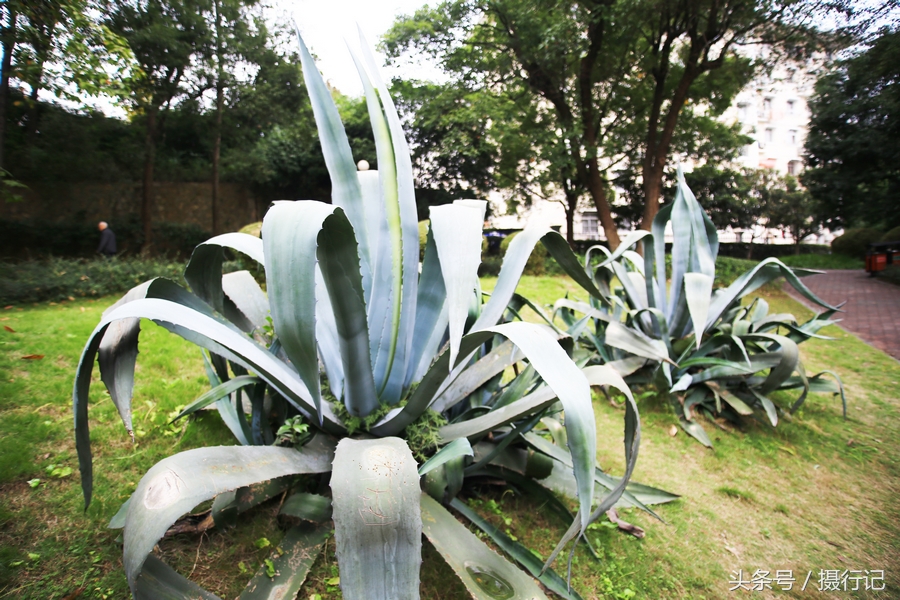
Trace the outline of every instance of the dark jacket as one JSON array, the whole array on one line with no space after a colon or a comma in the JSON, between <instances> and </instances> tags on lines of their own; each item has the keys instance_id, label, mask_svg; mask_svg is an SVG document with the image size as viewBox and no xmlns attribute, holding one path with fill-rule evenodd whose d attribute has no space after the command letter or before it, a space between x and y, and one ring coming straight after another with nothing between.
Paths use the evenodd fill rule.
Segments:
<instances>
[{"instance_id":1,"label":"dark jacket","mask_svg":"<svg viewBox=\"0 0 900 600\"><path fill-rule=\"evenodd\" d=\"M112 256L117 253L116 238L114 232L108 227L100 232L100 243L98 247L97 252L106 256Z\"/></svg>"}]
</instances>

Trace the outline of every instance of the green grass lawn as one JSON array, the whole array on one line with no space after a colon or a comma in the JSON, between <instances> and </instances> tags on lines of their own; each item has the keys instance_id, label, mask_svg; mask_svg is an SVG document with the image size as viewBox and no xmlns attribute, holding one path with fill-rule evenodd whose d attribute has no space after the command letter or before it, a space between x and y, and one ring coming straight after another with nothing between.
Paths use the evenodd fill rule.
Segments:
<instances>
[{"instance_id":1,"label":"green grass lawn","mask_svg":"<svg viewBox=\"0 0 900 600\"><path fill-rule=\"evenodd\" d=\"M651 395L638 393L644 435L634 479L681 494L681 501L657 507L663 523L637 511L621 516L647 530L642 541L598 523L589 533L603 556L599 563L579 549L573 564L573 585L586 598L721 598L729 596L731 573L742 568L746 579L755 571L792 570L796 580L793 591L749 594L759 598L900 597L900 506L900 438L900 364L836 327L823 331L835 341L813 340L800 346L807 371L837 370L848 389L849 420L841 419L839 399L812 394L800 412L775 430L761 422L740 431L708 424L716 449L708 450L681 433L670 435L676 417ZM128 593L121 562L121 534L105 526L148 468L164 456L201 445L230 444L233 439L215 414L208 413L175 426L168 425L169 416L208 387L197 348L147 322L141 337L134 404L135 444L130 441L96 371L90 410L95 466L94 503L84 512L72 435L71 382L83 343L112 298L0 309L0 412L0 598L66 598L81 590L79 598L126 598ZM252 513L237 528L165 539L160 546L164 558L182 573L225 598L234 598L271 549L259 550L253 542L264 537L276 544L281 535L272 517L277 511L277 500ZM547 517L540 507L503 489L486 488L469 501L476 510L546 557L566 526ZM603 467L614 475L623 471L622 410L600 398L594 403L600 435L598 457ZM821 570L884 570L886 590L831 595L816 591ZM465 592L426 543L422 592L423 598L464 598ZM567 293L584 300L584 293L567 279L524 277L519 292L545 304ZM324 598L339 598L332 542L316 564L301 598L317 593ZM766 291L772 312L791 312L803 319L810 312L779 291ZM809 571L813 573L805 592L798 591ZM495 280L484 279L484 289L491 289Z\"/></svg>"}]
</instances>

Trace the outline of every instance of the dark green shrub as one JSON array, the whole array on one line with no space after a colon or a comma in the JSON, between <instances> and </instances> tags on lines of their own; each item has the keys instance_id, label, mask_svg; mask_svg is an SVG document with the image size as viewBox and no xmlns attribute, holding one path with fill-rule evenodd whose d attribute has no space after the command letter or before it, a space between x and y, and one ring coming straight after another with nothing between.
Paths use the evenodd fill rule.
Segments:
<instances>
[{"instance_id":1,"label":"dark green shrub","mask_svg":"<svg viewBox=\"0 0 900 600\"><path fill-rule=\"evenodd\" d=\"M847 229L844 234L834 239L832 243L832 250L836 253L861 258L865 255L866 250L869 243L878 242L881 238L882 234L879 230L871 228Z\"/></svg>"},{"instance_id":2,"label":"dark green shrub","mask_svg":"<svg viewBox=\"0 0 900 600\"><path fill-rule=\"evenodd\" d=\"M900 241L900 225L888 231L880 237L880 241L885 242L889 242Z\"/></svg>"},{"instance_id":3,"label":"dark green shrub","mask_svg":"<svg viewBox=\"0 0 900 600\"><path fill-rule=\"evenodd\" d=\"M812 254L785 256L782 260L783 263L793 268L824 269L862 269L863 265L862 258L834 253L825 255Z\"/></svg>"},{"instance_id":4,"label":"dark green shrub","mask_svg":"<svg viewBox=\"0 0 900 600\"><path fill-rule=\"evenodd\" d=\"M46 301L57 301L70 298L95 297L121 293L149 279L162 276L181 282L184 264L164 259L128 258L96 259L72 259L52 258L45 260L31 260L14 263L0 263L0 300L3 304Z\"/></svg>"},{"instance_id":5,"label":"dark green shrub","mask_svg":"<svg viewBox=\"0 0 900 600\"><path fill-rule=\"evenodd\" d=\"M529 257L525 267L524 274L529 275L540 276L545 274L545 262L548 255L544 245L537 245ZM504 238L500 245L501 255L505 256L510 243L518 233L514 233Z\"/></svg>"}]
</instances>

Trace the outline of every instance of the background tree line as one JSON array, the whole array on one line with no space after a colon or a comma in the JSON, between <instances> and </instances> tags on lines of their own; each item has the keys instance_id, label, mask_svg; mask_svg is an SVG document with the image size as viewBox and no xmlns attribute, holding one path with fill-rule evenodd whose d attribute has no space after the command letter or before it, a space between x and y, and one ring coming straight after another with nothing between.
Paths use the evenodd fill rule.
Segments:
<instances>
[{"instance_id":1,"label":"background tree line","mask_svg":"<svg viewBox=\"0 0 900 600\"><path fill-rule=\"evenodd\" d=\"M882 206L896 198L896 158L890 152L896 109L896 30L886 29L873 38L860 35L897 6L895 1L867 12L847 1L793 0L448 0L398 19L382 41L389 58L398 62L430 56L445 72L442 82L395 81L393 86L415 154L420 214L429 205L503 189L513 205L543 196L563 202L571 240L576 209L593 206L613 247L618 243L617 227L648 226L671 185L674 159L699 164L689 181L719 226L746 228L761 217L801 238L821 225L844 226L890 220ZM329 198L330 186L296 56L280 49L284 31L269 28L257 0L10 0L0 6L3 55L0 85L0 165L11 178L27 181L142 181L141 217L145 243L152 243L153 180L210 182L213 231L221 229L217 203L219 181L242 182L263 198ZM740 128L718 120L740 90L775 60L861 43L870 50L853 55L818 84L808 145L810 169L799 182L730 168L740 148L751 141ZM335 91L356 155L376 162L363 102ZM126 111L127 120L108 118L96 110L63 108L47 95L79 103L87 96L104 95ZM820 32L814 20L838 12L856 27ZM748 59L738 48L763 42L774 50L767 61Z\"/></svg>"}]
</instances>

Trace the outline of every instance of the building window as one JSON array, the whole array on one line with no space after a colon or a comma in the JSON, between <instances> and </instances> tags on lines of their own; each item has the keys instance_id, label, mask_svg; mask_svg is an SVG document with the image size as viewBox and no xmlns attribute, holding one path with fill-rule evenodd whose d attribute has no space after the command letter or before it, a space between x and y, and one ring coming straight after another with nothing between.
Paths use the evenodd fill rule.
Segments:
<instances>
[{"instance_id":1,"label":"building window","mask_svg":"<svg viewBox=\"0 0 900 600\"><path fill-rule=\"evenodd\" d=\"M797 144L797 130L791 129L788 133L789 142L792 146Z\"/></svg>"},{"instance_id":2,"label":"building window","mask_svg":"<svg viewBox=\"0 0 900 600\"><path fill-rule=\"evenodd\" d=\"M788 116L794 116L795 114L796 103L794 100L791 100L787 101L787 112Z\"/></svg>"},{"instance_id":3,"label":"building window","mask_svg":"<svg viewBox=\"0 0 900 600\"><path fill-rule=\"evenodd\" d=\"M799 161L792 160L788 162L787 168L788 174L793 176L799 174Z\"/></svg>"},{"instance_id":4,"label":"building window","mask_svg":"<svg viewBox=\"0 0 900 600\"><path fill-rule=\"evenodd\" d=\"M771 119L772 105L772 98L766 98L763 100L762 111L762 119Z\"/></svg>"},{"instance_id":5,"label":"building window","mask_svg":"<svg viewBox=\"0 0 900 600\"><path fill-rule=\"evenodd\" d=\"M581 231L582 235L590 239L594 239L599 237L598 220L597 216L592 214L583 214L581 220Z\"/></svg>"},{"instance_id":6,"label":"building window","mask_svg":"<svg viewBox=\"0 0 900 600\"><path fill-rule=\"evenodd\" d=\"M750 117L749 104L745 103L738 103L739 116L740 121L749 121Z\"/></svg>"},{"instance_id":7,"label":"building window","mask_svg":"<svg viewBox=\"0 0 900 600\"><path fill-rule=\"evenodd\" d=\"M766 128L764 134L764 143L769 144L773 142L774 138L774 132L773 128Z\"/></svg>"},{"instance_id":8,"label":"building window","mask_svg":"<svg viewBox=\"0 0 900 600\"><path fill-rule=\"evenodd\" d=\"M745 157L749 156L749 146L742 146L740 150L740 156Z\"/></svg>"}]
</instances>

